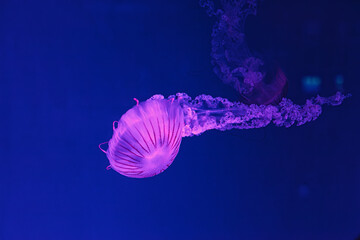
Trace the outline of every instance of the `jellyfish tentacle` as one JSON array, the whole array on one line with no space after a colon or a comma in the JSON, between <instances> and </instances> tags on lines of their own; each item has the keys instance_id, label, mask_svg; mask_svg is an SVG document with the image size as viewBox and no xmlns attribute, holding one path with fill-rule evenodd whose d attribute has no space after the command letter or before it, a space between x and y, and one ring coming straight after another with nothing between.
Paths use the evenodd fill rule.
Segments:
<instances>
[{"instance_id":1,"label":"jellyfish tentacle","mask_svg":"<svg viewBox=\"0 0 360 240\"><path fill-rule=\"evenodd\" d=\"M322 112L322 105L336 106L341 104L343 100L351 96L350 94L345 95L339 92L330 97L322 97L318 96L314 98L306 100L305 105L298 105L289 100L284 97L278 105L249 105L239 102L231 102L224 98L214 98L208 95L200 95L193 100L188 96L184 97L180 102L184 112L185 122L184 126L183 137L188 136L199 135L208 130L215 129L223 131L233 129L247 129L264 127L271 123L277 126L289 127L293 125L299 126L311 121L316 120ZM186 95L183 92L182 96Z\"/></svg>"},{"instance_id":2,"label":"jellyfish tentacle","mask_svg":"<svg viewBox=\"0 0 360 240\"><path fill-rule=\"evenodd\" d=\"M254 104L263 105L276 104L287 94L287 79L281 68L277 64L272 61L267 61L258 54L253 53L249 48L246 40L245 29L245 22L248 16L257 14L257 0L221 0L221 9L215 9L213 1L209 0L200 0L200 6L206 9L209 16L216 16L217 22L214 24L211 36L211 62L214 67L214 72L223 82L232 86L239 94L242 101L248 104Z\"/></svg>"},{"instance_id":3,"label":"jellyfish tentacle","mask_svg":"<svg viewBox=\"0 0 360 240\"><path fill-rule=\"evenodd\" d=\"M108 141L106 142L100 143L98 146L100 150L106 154L108 152L106 151L105 150L101 148L101 146L108 143Z\"/></svg>"},{"instance_id":4,"label":"jellyfish tentacle","mask_svg":"<svg viewBox=\"0 0 360 240\"><path fill-rule=\"evenodd\" d=\"M115 123L118 123L118 121L113 121L113 131L115 131L116 130Z\"/></svg>"}]
</instances>

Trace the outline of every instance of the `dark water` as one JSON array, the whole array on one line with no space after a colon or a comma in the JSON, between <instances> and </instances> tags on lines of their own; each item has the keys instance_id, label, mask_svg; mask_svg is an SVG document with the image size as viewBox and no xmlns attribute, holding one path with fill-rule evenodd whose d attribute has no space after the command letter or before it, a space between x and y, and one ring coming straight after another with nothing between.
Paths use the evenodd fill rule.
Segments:
<instances>
[{"instance_id":1,"label":"dark water","mask_svg":"<svg viewBox=\"0 0 360 240\"><path fill-rule=\"evenodd\" d=\"M135 104L133 97L144 100L156 93L167 95L182 91L194 96L204 93L236 100L238 96L234 90L220 81L212 71L210 60L210 35L214 19L209 19L196 1L117 1L113 0L67 1L0 1L0 102L1 106L0 159L0 239L249 239L355 239L360 233L360 157L359 148L360 120L359 105L360 5L358 1L339 1L335 3L327 1L263 1L256 17L249 17L246 28L250 48L278 61L289 79L288 97L300 104L317 93L326 96L341 88L354 95L338 107L326 107L319 119L300 127L278 128L272 126L256 130L210 131L198 137L184 138L179 154L170 168L156 177L147 179L131 179L105 169L108 164L106 157L96 146L112 136L112 122ZM316 92L307 92L305 76L316 76L322 80Z\"/></svg>"}]
</instances>

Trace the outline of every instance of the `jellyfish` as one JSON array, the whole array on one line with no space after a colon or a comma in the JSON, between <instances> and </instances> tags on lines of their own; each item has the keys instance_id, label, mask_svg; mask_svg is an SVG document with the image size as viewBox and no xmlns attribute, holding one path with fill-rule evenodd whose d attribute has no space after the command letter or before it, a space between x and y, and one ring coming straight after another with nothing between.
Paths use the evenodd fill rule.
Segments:
<instances>
[{"instance_id":1,"label":"jellyfish","mask_svg":"<svg viewBox=\"0 0 360 240\"><path fill-rule=\"evenodd\" d=\"M132 108L124 114L118 122L117 128L114 127L114 135L108 143L109 148L106 152L111 168L125 176L136 178L143 178L153 176L158 174L165 170L172 162L178 153L182 137L182 133L184 122L184 115L181 108L177 102L171 102L163 100L155 99L154 100L143 102Z\"/></svg>"},{"instance_id":2,"label":"jellyfish","mask_svg":"<svg viewBox=\"0 0 360 240\"><path fill-rule=\"evenodd\" d=\"M122 116L118 122L117 127L113 124L113 135L108 144L108 149L104 150L99 146L106 154L110 164L110 168L125 176L133 178L145 178L154 176L162 172L170 166L178 154L182 138L200 135L206 131L215 129L223 131L234 129L243 129L262 128L272 123L276 126L289 127L293 125L299 126L318 118L322 111L322 105L340 105L348 96L338 92L333 96L326 98L318 96L307 100L303 106L295 104L289 99L283 98L278 105L250 105L240 102L232 102L225 98L201 95L193 99L185 93L178 93L167 98L159 94L155 95L143 102L139 102Z\"/></svg>"},{"instance_id":3,"label":"jellyfish","mask_svg":"<svg viewBox=\"0 0 360 240\"><path fill-rule=\"evenodd\" d=\"M232 85L240 94L241 101L232 102L225 98L206 95L199 95L193 99L185 93L177 93L166 98L162 95L158 94L141 103L136 99L137 104L125 113L117 123L117 127L113 122L113 135L109 141L107 150L102 149L102 143L98 146L105 153L111 164L107 167L125 176L135 178L145 178L154 176L166 170L172 163L178 154L183 137L197 136L208 130L221 130L262 128L272 123L276 126L281 127L299 126L316 119L321 115L323 105L339 106L349 95L345 95L339 92L330 97L322 97L318 96L308 100L302 105L298 105L285 97L287 90L287 79L281 68L273 61L264 61L262 57L251 52L247 46L245 39L244 28L245 19L251 14L256 15L257 0L221 0L223 9L215 9L213 1L208 0L200 0L201 6L205 7L209 15L218 17L218 21L214 26L212 34L212 61L215 73L224 82Z\"/></svg>"},{"instance_id":4,"label":"jellyfish","mask_svg":"<svg viewBox=\"0 0 360 240\"><path fill-rule=\"evenodd\" d=\"M240 95L240 99L245 103L262 105L275 104L279 103L283 97L287 94L288 81L283 71L274 60L266 60L261 56L250 51L247 45L244 27L246 18L250 15L256 15L257 7L257 0L221 0L222 9L215 9L214 4L211 0L200 0L200 5L206 9L209 16L213 16L217 17L217 21L213 27L211 45L211 55L215 73L224 83L232 85Z\"/></svg>"}]
</instances>

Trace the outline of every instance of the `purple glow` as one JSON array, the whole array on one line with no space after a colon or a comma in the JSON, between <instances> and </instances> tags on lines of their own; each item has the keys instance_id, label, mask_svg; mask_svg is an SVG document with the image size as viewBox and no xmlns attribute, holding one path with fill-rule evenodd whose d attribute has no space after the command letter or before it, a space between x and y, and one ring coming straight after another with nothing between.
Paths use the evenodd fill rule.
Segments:
<instances>
[{"instance_id":1,"label":"purple glow","mask_svg":"<svg viewBox=\"0 0 360 240\"><path fill-rule=\"evenodd\" d=\"M247 129L264 127L271 123L277 126L289 127L295 124L299 126L318 118L322 111L321 106L325 104L335 106L341 104L346 97L339 92L330 98L317 97L306 101L302 106L294 104L291 100L284 98L277 106L269 105L248 105L238 102L231 102L224 98L218 97L214 98L208 95L201 95L192 100L186 93L179 93L165 99L163 95L155 95L146 101L138 104L129 110L121 117L110 141L108 150L104 151L109 159L111 168L123 175L135 178L145 178L159 174L169 167L178 153L182 137L199 135L208 130L216 129L223 131L233 129Z\"/></svg>"},{"instance_id":2,"label":"purple glow","mask_svg":"<svg viewBox=\"0 0 360 240\"><path fill-rule=\"evenodd\" d=\"M266 62L259 56L251 52L247 46L245 33L244 29L245 21L248 15L256 15L257 4L257 0L221 0L222 9L214 9L214 3L210 0L200 0L200 5L206 9L209 16L216 16L218 20L213 28L212 37L212 49L211 54L214 67L214 71L217 75L224 83L232 85L239 93L243 102L249 104L257 104L261 105L276 104L287 94L287 78L279 66L273 62Z\"/></svg>"},{"instance_id":3,"label":"purple glow","mask_svg":"<svg viewBox=\"0 0 360 240\"><path fill-rule=\"evenodd\" d=\"M162 172L169 167L178 153L182 137L181 135L184 123L184 116L181 106L176 102L165 100L153 100L139 103L124 114L119 121L117 128L114 128L113 136L108 144L109 148L105 151L110 163L111 168L123 175L134 178L144 178L153 176Z\"/></svg>"}]
</instances>

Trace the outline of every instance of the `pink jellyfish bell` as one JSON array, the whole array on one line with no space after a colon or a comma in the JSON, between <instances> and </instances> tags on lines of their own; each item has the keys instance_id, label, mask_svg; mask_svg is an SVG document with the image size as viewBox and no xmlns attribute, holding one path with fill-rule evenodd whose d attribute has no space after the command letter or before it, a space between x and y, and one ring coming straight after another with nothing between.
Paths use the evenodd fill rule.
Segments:
<instances>
[{"instance_id":1,"label":"pink jellyfish bell","mask_svg":"<svg viewBox=\"0 0 360 240\"><path fill-rule=\"evenodd\" d=\"M109 148L106 152L111 168L125 176L135 178L142 178L151 177L160 173L169 167L178 153L182 138L182 132L184 125L184 113L178 102L169 100L159 99L150 99L135 106L126 112L121 118L116 129L114 127L114 132L112 137L108 144Z\"/></svg>"}]
</instances>

